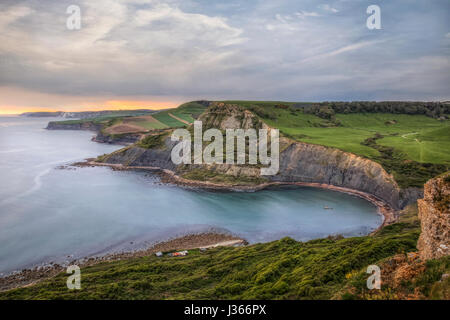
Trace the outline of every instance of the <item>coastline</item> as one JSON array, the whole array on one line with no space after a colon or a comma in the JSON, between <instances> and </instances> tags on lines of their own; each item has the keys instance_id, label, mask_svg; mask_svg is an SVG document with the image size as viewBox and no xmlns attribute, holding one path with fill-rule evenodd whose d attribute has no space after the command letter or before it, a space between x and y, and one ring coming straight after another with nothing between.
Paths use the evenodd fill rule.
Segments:
<instances>
[{"instance_id":1,"label":"coastline","mask_svg":"<svg viewBox=\"0 0 450 320\"><path fill-rule=\"evenodd\" d=\"M0 292L6 291L22 287L30 286L53 277L66 270L68 265L77 265L82 268L105 262L112 262L126 259L139 258L155 254L157 252L169 252L183 250L201 249L206 250L222 246L241 246L249 244L245 239L230 234L211 232L204 233L195 233L173 238L166 241L157 242L144 249L129 251L112 253L101 256L89 256L76 260L72 261L68 264L49 263L31 268L27 268L13 272L4 276L0 277Z\"/></svg>"},{"instance_id":2,"label":"coastline","mask_svg":"<svg viewBox=\"0 0 450 320\"><path fill-rule=\"evenodd\" d=\"M326 184L307 182L283 182L275 181L254 185L232 185L216 183L205 181L189 180L177 175L174 171L157 167L137 166L125 166L121 164L114 164L94 162L91 158L86 161L73 164L71 165L80 167L89 166L101 166L108 167L114 170L122 170L126 171L139 170L145 170L153 172L160 175L162 183L172 184L180 186L199 188L204 189L230 191L246 191L251 192L263 190L270 187L277 186L294 186L318 188L340 192L359 197L368 201L377 207L377 213L381 216L383 220L379 227L370 234L371 235L377 232L385 226L396 222L396 212L389 204L373 195L368 193L353 189Z\"/></svg>"},{"instance_id":3,"label":"coastline","mask_svg":"<svg viewBox=\"0 0 450 320\"><path fill-rule=\"evenodd\" d=\"M231 185L202 181L190 180L179 176L173 171L157 167L135 166L131 167L120 164L112 164L95 162L92 158L86 161L75 163L68 166L87 167L95 167L102 166L121 171L146 170L159 175L162 182L179 186L213 190L254 192L277 186L294 186L318 188L340 192L359 197L368 201L377 207L377 213L382 216L383 220L379 227L368 235L373 235L386 225L395 222L395 210L383 201L372 195L361 191L325 184L301 182L267 182L255 185ZM142 257L154 254L159 251L166 252L181 250L189 250L202 248L206 249L221 246L247 245L247 240L229 234L206 232L207 233L190 234L165 241L155 243L144 249L112 253L101 256L89 256L70 262L81 267L91 266L100 263ZM64 271L67 266L54 263L16 271L0 277L0 292L22 287L26 287L53 277Z\"/></svg>"}]
</instances>

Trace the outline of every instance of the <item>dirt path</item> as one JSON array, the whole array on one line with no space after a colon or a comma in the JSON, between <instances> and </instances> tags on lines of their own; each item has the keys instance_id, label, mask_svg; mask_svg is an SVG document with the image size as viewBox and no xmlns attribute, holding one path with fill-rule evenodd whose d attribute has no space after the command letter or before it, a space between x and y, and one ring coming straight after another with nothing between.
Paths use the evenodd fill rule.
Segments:
<instances>
[{"instance_id":1,"label":"dirt path","mask_svg":"<svg viewBox=\"0 0 450 320\"><path fill-rule=\"evenodd\" d=\"M401 135L401 137L405 139L409 136L411 135L415 135L419 133L417 132L412 132L414 133L409 133Z\"/></svg>"},{"instance_id":2,"label":"dirt path","mask_svg":"<svg viewBox=\"0 0 450 320\"><path fill-rule=\"evenodd\" d=\"M176 120L177 120L188 125L192 124L190 123L189 122L174 115L170 113L168 113L168 115Z\"/></svg>"}]
</instances>

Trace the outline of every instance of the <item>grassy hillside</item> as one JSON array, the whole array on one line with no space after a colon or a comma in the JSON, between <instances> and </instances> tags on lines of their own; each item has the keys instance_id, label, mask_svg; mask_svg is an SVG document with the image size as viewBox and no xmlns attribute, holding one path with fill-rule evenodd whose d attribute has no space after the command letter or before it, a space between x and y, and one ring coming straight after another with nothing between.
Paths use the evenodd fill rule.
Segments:
<instances>
[{"instance_id":1,"label":"grassy hillside","mask_svg":"<svg viewBox=\"0 0 450 320\"><path fill-rule=\"evenodd\" d=\"M82 290L69 291L66 287L67 275L63 273L54 278L32 286L0 293L0 299L239 299L311 299L354 298L364 292L367 266L381 261L396 254L414 251L419 232L416 209L410 207L408 212L399 223L386 227L376 235L343 239L332 238L309 241L304 243L287 238L269 243L237 248L217 248L202 252L198 250L190 250L187 257L165 257L159 258L152 256L120 261L103 263L93 266L82 268ZM449 260L434 262L434 267L422 274L420 288L426 296L430 293L430 288L450 266ZM352 295L346 291L350 285L352 289Z\"/></svg>"},{"instance_id":2,"label":"grassy hillside","mask_svg":"<svg viewBox=\"0 0 450 320\"><path fill-rule=\"evenodd\" d=\"M183 127L188 125L184 122L193 123L198 116L205 111L206 107L202 105L195 102L189 102L179 106L178 108L164 111L158 113L154 115L154 118L170 127ZM185 122L180 121L175 118L179 118L185 121Z\"/></svg>"},{"instance_id":3,"label":"grassy hillside","mask_svg":"<svg viewBox=\"0 0 450 320\"><path fill-rule=\"evenodd\" d=\"M450 120L439 120L423 115L416 115L385 113L370 113L328 114L329 110L320 115L304 112L301 104L281 102L229 101L251 110L263 119L269 125L279 129L285 135L295 140L337 148L349 152L374 160L382 164L389 172L393 173L398 183L403 187L415 186L420 187L429 179L443 172L447 171L450 165Z\"/></svg>"}]
</instances>

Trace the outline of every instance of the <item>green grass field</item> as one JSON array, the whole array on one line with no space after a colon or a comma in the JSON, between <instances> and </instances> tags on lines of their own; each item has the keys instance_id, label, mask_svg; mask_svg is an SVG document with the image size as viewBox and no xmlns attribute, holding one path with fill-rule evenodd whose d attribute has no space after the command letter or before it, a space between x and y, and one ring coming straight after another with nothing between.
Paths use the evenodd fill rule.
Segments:
<instances>
[{"instance_id":1,"label":"green grass field","mask_svg":"<svg viewBox=\"0 0 450 320\"><path fill-rule=\"evenodd\" d=\"M168 127L184 127L185 125L186 124L173 118L168 114L170 112L168 111L162 111L152 116L156 119L167 126Z\"/></svg>"},{"instance_id":2,"label":"green grass field","mask_svg":"<svg viewBox=\"0 0 450 320\"><path fill-rule=\"evenodd\" d=\"M281 109L276 120L265 120L269 125L279 128L281 132L285 133L300 141L333 147L370 158L379 155L378 150L362 145L361 142L377 133L384 135L397 134L394 136L386 137L378 141L379 144L392 147L404 153L409 159L421 162L426 162L442 164L450 164L450 121L444 122L420 115L366 114L337 114L335 118L343 124L338 127L332 127L326 128L314 127L314 123L319 123L322 119L310 114L300 113L293 115ZM396 120L397 124L384 124L388 121Z\"/></svg>"},{"instance_id":3,"label":"green grass field","mask_svg":"<svg viewBox=\"0 0 450 320\"><path fill-rule=\"evenodd\" d=\"M173 110L172 114L180 118L189 122L190 123L194 122L197 117L206 110L206 107L200 104L193 102L189 102L179 106L178 108Z\"/></svg>"},{"instance_id":4,"label":"green grass field","mask_svg":"<svg viewBox=\"0 0 450 320\"><path fill-rule=\"evenodd\" d=\"M138 120L140 121L136 121L130 122L130 123L141 127L148 130L157 129L161 129L168 128L168 126L160 122L152 121Z\"/></svg>"},{"instance_id":5,"label":"green grass field","mask_svg":"<svg viewBox=\"0 0 450 320\"><path fill-rule=\"evenodd\" d=\"M159 112L159 113L153 115L154 118L163 123L169 127L182 127L186 126L186 124L170 116L169 113L186 121L192 124L200 114L205 111L206 107L194 102L190 102L181 105L177 108Z\"/></svg>"},{"instance_id":6,"label":"green grass field","mask_svg":"<svg viewBox=\"0 0 450 320\"><path fill-rule=\"evenodd\" d=\"M295 140L304 142L332 147L368 158L378 162L389 172L393 173L398 183L403 187L415 186L420 187L429 179L443 172L447 171L450 165L450 120L439 120L423 115L416 115L381 113L365 113L335 114L333 121L327 120L312 114L304 113L299 104L284 102L228 101L231 103L235 103L254 111L270 126L280 129L281 133ZM277 105L284 105L288 108L274 107ZM378 137L369 144L367 139L372 139Z\"/></svg>"}]
</instances>

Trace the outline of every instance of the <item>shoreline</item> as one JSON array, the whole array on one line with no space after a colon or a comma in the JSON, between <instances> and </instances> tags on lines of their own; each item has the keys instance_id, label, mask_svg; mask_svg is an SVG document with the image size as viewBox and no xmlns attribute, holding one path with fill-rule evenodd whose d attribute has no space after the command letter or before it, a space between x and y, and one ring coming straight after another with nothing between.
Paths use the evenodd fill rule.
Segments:
<instances>
[{"instance_id":1,"label":"shoreline","mask_svg":"<svg viewBox=\"0 0 450 320\"><path fill-rule=\"evenodd\" d=\"M175 237L168 240L154 243L147 248L130 251L116 252L98 256L93 255L74 260L67 264L51 263L43 264L30 268L25 268L21 270L13 271L6 275L0 277L0 292L6 291L18 288L30 286L53 277L66 270L68 265L77 265L82 268L105 262L111 262L148 256L155 254L157 252L161 252L165 253L174 251L200 249L206 250L223 246L243 246L249 244L246 240L231 234L215 232L206 232L202 233L193 233L178 237Z\"/></svg>"},{"instance_id":2,"label":"shoreline","mask_svg":"<svg viewBox=\"0 0 450 320\"><path fill-rule=\"evenodd\" d=\"M275 181L254 185L229 185L204 181L189 180L177 175L174 171L157 167L141 166L125 166L121 164L112 164L95 162L91 158L86 161L71 164L68 166L87 167L108 167L113 170L124 171L150 171L160 176L163 183L187 187L198 188L206 190L239 191L255 192L275 186L290 186L311 187L341 192L367 200L377 207L377 213L383 218L380 226L368 235L373 235L385 226L396 221L395 210L382 200L370 194L357 190L325 184L308 182L285 182ZM202 248L206 249L221 246L248 245L246 240L230 234L211 232L189 234L164 241L154 243L147 248L130 251L116 252L98 256L93 255L80 258L69 263L85 267L101 263L142 257L154 254L159 251L166 252L181 250L189 250ZM54 263L13 271L0 278L0 292L32 285L55 276L65 270L67 266Z\"/></svg>"},{"instance_id":3,"label":"shoreline","mask_svg":"<svg viewBox=\"0 0 450 320\"><path fill-rule=\"evenodd\" d=\"M191 187L209 190L238 191L244 191L253 192L263 190L275 186L290 186L311 187L335 191L359 197L368 201L377 207L377 213L381 216L383 220L379 227L369 234L371 235L377 232L385 226L396 222L396 211L389 204L373 195L362 191L326 184L310 182L302 182L298 181L288 182L275 181L254 185L231 185L216 183L205 181L189 180L177 175L174 171L158 167L142 166L125 166L121 164L113 164L96 162L88 158L87 161L72 164L73 166L86 167L92 167L101 166L108 167L114 170L132 171L135 170L145 170L153 172L160 175L162 183L173 184L179 186Z\"/></svg>"}]
</instances>

